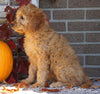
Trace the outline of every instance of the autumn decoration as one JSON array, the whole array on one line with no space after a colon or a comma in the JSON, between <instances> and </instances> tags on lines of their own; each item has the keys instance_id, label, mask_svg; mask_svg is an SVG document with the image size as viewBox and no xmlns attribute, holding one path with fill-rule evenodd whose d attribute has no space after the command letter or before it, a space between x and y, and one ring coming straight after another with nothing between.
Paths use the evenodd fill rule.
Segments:
<instances>
[{"instance_id":1,"label":"autumn decoration","mask_svg":"<svg viewBox=\"0 0 100 94\"><path fill-rule=\"evenodd\" d=\"M23 38L25 37L21 36L20 36L13 39L13 37L15 37L14 33L15 32L11 30L10 26L11 22L15 19L15 15L18 8L13 8L9 6L5 6L7 7L3 10L6 12L7 12L6 19L7 17L7 22L6 24L2 24L0 27L0 41L4 41L2 42L0 42L0 81L3 81L1 80L6 79L6 82L9 83L13 83L17 82L22 79L26 77L27 75L28 68L29 64L28 59L27 61L26 56L23 50ZM16 0L14 1L19 3L19 7L23 5L28 5L26 4L30 3L30 0ZM3 50L1 55L1 52L2 48L4 51ZM13 58L11 53L11 52L13 53ZM1 66L1 61L3 61L2 64ZM5 74L2 74L3 72ZM9 57L6 56L8 55ZM13 64L12 62L13 59ZM8 46L9 44L9 48ZM5 64L4 62L5 60ZM13 68L13 70L11 69ZM6 54L3 54L4 53ZM12 70L12 73L11 71ZM2 70L2 73L1 72Z\"/></svg>"}]
</instances>

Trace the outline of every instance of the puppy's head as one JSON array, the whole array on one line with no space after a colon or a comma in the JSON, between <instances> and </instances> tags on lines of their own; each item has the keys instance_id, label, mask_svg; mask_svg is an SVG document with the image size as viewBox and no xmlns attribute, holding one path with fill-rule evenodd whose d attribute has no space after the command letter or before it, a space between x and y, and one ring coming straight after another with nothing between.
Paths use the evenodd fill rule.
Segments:
<instances>
[{"instance_id":1,"label":"puppy's head","mask_svg":"<svg viewBox=\"0 0 100 94\"><path fill-rule=\"evenodd\" d=\"M16 19L12 22L11 26L13 30L14 30L20 34L23 34L27 32L33 32L37 31L43 27L45 23L46 16L43 11L32 4L28 4L28 5L25 6L25 5L19 8L16 13Z\"/></svg>"}]
</instances>

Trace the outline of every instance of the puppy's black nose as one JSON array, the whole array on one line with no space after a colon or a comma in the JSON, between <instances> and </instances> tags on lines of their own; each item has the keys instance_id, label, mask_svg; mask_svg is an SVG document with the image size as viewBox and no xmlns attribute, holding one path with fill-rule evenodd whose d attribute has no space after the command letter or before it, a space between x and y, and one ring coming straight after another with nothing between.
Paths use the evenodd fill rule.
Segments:
<instances>
[{"instance_id":1,"label":"puppy's black nose","mask_svg":"<svg viewBox=\"0 0 100 94\"><path fill-rule=\"evenodd\" d=\"M14 25L12 22L10 26L13 27Z\"/></svg>"}]
</instances>

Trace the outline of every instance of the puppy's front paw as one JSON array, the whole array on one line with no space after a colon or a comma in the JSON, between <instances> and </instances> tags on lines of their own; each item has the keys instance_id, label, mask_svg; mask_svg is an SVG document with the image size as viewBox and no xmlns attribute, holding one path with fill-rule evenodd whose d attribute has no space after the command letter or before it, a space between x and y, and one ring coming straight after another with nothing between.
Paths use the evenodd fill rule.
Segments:
<instances>
[{"instance_id":1,"label":"puppy's front paw","mask_svg":"<svg viewBox=\"0 0 100 94\"><path fill-rule=\"evenodd\" d=\"M54 82L50 84L50 87L59 87L66 86L66 83L58 82Z\"/></svg>"},{"instance_id":2,"label":"puppy's front paw","mask_svg":"<svg viewBox=\"0 0 100 94\"><path fill-rule=\"evenodd\" d=\"M32 88L43 87L45 86L44 83L36 83L32 85Z\"/></svg>"},{"instance_id":3,"label":"puppy's front paw","mask_svg":"<svg viewBox=\"0 0 100 94\"><path fill-rule=\"evenodd\" d=\"M22 82L28 84L30 84L34 81L31 79L27 78L21 81Z\"/></svg>"}]
</instances>

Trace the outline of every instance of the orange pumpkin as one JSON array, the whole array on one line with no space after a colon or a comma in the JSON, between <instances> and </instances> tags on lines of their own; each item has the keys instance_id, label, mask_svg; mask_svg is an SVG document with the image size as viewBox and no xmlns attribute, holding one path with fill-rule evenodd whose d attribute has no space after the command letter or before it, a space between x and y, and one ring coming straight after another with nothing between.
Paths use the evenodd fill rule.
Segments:
<instances>
[{"instance_id":1,"label":"orange pumpkin","mask_svg":"<svg viewBox=\"0 0 100 94\"><path fill-rule=\"evenodd\" d=\"M12 71L13 65L13 57L11 49L9 47L5 42L1 41L0 42L0 82L4 80L9 76Z\"/></svg>"}]
</instances>

